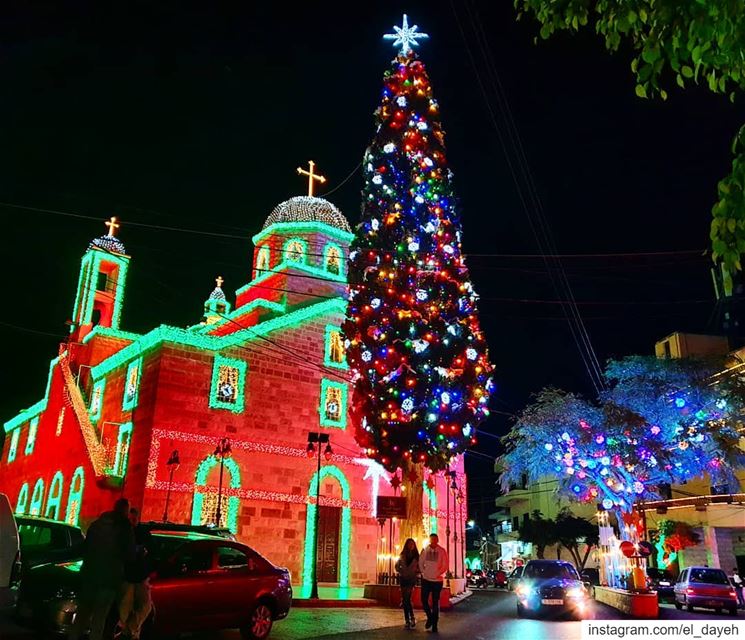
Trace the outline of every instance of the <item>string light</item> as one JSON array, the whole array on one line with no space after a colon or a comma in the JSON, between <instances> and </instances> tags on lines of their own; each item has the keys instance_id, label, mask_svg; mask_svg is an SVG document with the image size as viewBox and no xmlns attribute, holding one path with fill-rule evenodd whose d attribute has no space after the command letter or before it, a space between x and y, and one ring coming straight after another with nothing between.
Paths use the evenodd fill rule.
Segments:
<instances>
[{"instance_id":1,"label":"string light","mask_svg":"<svg viewBox=\"0 0 745 640\"><path fill-rule=\"evenodd\" d=\"M348 233L352 233L348 221L338 208L325 199L313 196L295 196L277 205L266 219L263 226L264 231L274 224L293 223L310 223L314 222L335 227Z\"/></svg>"}]
</instances>

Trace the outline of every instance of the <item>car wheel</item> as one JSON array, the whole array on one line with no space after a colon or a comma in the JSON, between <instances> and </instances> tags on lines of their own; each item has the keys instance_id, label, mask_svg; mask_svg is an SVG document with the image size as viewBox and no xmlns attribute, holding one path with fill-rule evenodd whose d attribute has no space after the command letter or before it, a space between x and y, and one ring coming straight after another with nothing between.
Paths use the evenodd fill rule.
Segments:
<instances>
[{"instance_id":1,"label":"car wheel","mask_svg":"<svg viewBox=\"0 0 745 640\"><path fill-rule=\"evenodd\" d=\"M720 615L721 615L722 612L722 608L715 608L714 610L715 614Z\"/></svg>"},{"instance_id":2,"label":"car wheel","mask_svg":"<svg viewBox=\"0 0 745 640\"><path fill-rule=\"evenodd\" d=\"M738 615L737 614L737 608L730 608L728 611L729 615L734 616Z\"/></svg>"},{"instance_id":3,"label":"car wheel","mask_svg":"<svg viewBox=\"0 0 745 640\"><path fill-rule=\"evenodd\" d=\"M247 625L241 628L241 635L248 640L263 640L269 636L273 622L273 613L271 607L265 602L259 602L252 610Z\"/></svg>"},{"instance_id":4,"label":"car wheel","mask_svg":"<svg viewBox=\"0 0 745 640\"><path fill-rule=\"evenodd\" d=\"M683 605L676 600L674 603L675 607L677 610L681 610Z\"/></svg>"},{"instance_id":5,"label":"car wheel","mask_svg":"<svg viewBox=\"0 0 745 640\"><path fill-rule=\"evenodd\" d=\"M694 610L694 609L693 605L689 605L691 604L687 605L687 611L689 612L693 612Z\"/></svg>"},{"instance_id":6,"label":"car wheel","mask_svg":"<svg viewBox=\"0 0 745 640\"><path fill-rule=\"evenodd\" d=\"M525 613L524 607L522 605L518 604L517 605L516 609L517 615L517 617L524 617Z\"/></svg>"}]
</instances>

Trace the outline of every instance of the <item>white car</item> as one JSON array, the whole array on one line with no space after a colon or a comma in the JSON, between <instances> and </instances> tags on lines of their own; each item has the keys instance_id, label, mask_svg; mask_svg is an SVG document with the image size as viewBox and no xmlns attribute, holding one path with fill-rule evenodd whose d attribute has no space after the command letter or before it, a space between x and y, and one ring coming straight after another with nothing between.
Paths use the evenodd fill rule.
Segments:
<instances>
[{"instance_id":1,"label":"white car","mask_svg":"<svg viewBox=\"0 0 745 640\"><path fill-rule=\"evenodd\" d=\"M0 493L0 606L10 604L11 592L10 588L15 579L20 575L20 542L16 523L11 505L8 498L5 494Z\"/></svg>"}]
</instances>

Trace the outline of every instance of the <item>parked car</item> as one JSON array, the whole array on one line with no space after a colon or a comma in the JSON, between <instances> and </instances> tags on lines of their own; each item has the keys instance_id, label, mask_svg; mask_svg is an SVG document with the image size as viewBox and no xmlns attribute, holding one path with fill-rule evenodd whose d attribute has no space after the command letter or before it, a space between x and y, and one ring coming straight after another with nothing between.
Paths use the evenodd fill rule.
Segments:
<instances>
[{"instance_id":1,"label":"parked car","mask_svg":"<svg viewBox=\"0 0 745 640\"><path fill-rule=\"evenodd\" d=\"M485 572L481 569L476 569L471 571L470 575L467 578L467 583L471 586L475 587L482 588L488 587L489 583L488 577Z\"/></svg>"},{"instance_id":2,"label":"parked car","mask_svg":"<svg viewBox=\"0 0 745 640\"><path fill-rule=\"evenodd\" d=\"M647 581L649 588L657 592L658 597L658 601L662 602L666 600L674 600L674 580L671 574L666 570L653 567L647 568Z\"/></svg>"},{"instance_id":3,"label":"parked car","mask_svg":"<svg viewBox=\"0 0 745 640\"><path fill-rule=\"evenodd\" d=\"M195 525L166 522L148 521L148 522L139 522L138 527L151 532L172 532L195 533L220 537L236 541L235 535L226 527L217 527L213 525L206 524L202 525Z\"/></svg>"},{"instance_id":4,"label":"parked car","mask_svg":"<svg viewBox=\"0 0 745 640\"><path fill-rule=\"evenodd\" d=\"M32 567L51 562L59 562L79 558L84 540L84 536L80 528L63 522L35 516L16 515L15 520L17 524L20 543L22 570L24 576Z\"/></svg>"},{"instance_id":5,"label":"parked car","mask_svg":"<svg viewBox=\"0 0 745 640\"><path fill-rule=\"evenodd\" d=\"M515 567L509 575L508 578L508 588L510 591L514 591L520 578L521 578L524 569L524 565L520 565L522 566Z\"/></svg>"},{"instance_id":6,"label":"parked car","mask_svg":"<svg viewBox=\"0 0 745 640\"><path fill-rule=\"evenodd\" d=\"M517 601L517 616L523 616L529 613L553 612L566 614L578 619L583 618L589 604L589 595L574 566L568 562L553 560L530 560L526 565L516 589Z\"/></svg>"},{"instance_id":7,"label":"parked car","mask_svg":"<svg viewBox=\"0 0 745 640\"><path fill-rule=\"evenodd\" d=\"M595 568L589 567L583 569L580 574L581 579L592 586L599 586L600 584L599 570Z\"/></svg>"},{"instance_id":8,"label":"parked car","mask_svg":"<svg viewBox=\"0 0 745 640\"><path fill-rule=\"evenodd\" d=\"M494 586L498 588L506 588L508 585L508 577L506 571L499 569L494 572L493 581Z\"/></svg>"},{"instance_id":9,"label":"parked car","mask_svg":"<svg viewBox=\"0 0 745 640\"><path fill-rule=\"evenodd\" d=\"M696 607L713 609L719 614L724 608L732 615L736 615L738 606L737 595L726 574L723 570L717 568L701 567L694 566L684 569L680 574L674 586L674 601L676 609L680 610L685 605L690 613Z\"/></svg>"},{"instance_id":10,"label":"parked car","mask_svg":"<svg viewBox=\"0 0 745 640\"><path fill-rule=\"evenodd\" d=\"M17 527L10 502L5 494L0 494L0 608L8 602L12 602L11 595L11 588L14 587L20 576L20 546Z\"/></svg>"},{"instance_id":11,"label":"parked car","mask_svg":"<svg viewBox=\"0 0 745 640\"><path fill-rule=\"evenodd\" d=\"M290 610L292 597L291 578L287 569L277 567L246 545L214 536L175 532L153 534L149 548L156 570L151 578L152 592L155 614L149 618L142 633L151 638L160 638L166 635L210 629L238 628L244 638L261 640L268 637L274 621L285 618ZM81 588L80 569L82 560L48 564L32 569L21 587L17 609L20 619L36 623L45 630L63 634L69 632L77 610L77 598Z\"/></svg>"}]
</instances>

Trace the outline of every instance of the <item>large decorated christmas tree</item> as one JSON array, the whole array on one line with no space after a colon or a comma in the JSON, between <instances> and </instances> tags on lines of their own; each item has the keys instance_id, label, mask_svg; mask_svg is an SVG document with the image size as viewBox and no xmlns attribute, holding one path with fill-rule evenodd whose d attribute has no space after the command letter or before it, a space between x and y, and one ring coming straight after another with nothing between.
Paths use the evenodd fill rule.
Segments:
<instances>
[{"instance_id":1,"label":"large decorated christmas tree","mask_svg":"<svg viewBox=\"0 0 745 640\"><path fill-rule=\"evenodd\" d=\"M476 429L488 414L492 369L477 314L476 295L461 250L461 229L451 170L448 165L438 107L425 66L411 49L418 38L427 36L408 26L405 15L402 28L396 27L395 43L401 50L384 77L382 100L375 114L377 131L363 158L364 181L362 219L351 248L349 272L350 299L343 331L348 341L347 360L355 375L351 415L358 441L369 455L390 470L422 464L434 471L445 469L453 457L475 443Z\"/></svg>"}]
</instances>

